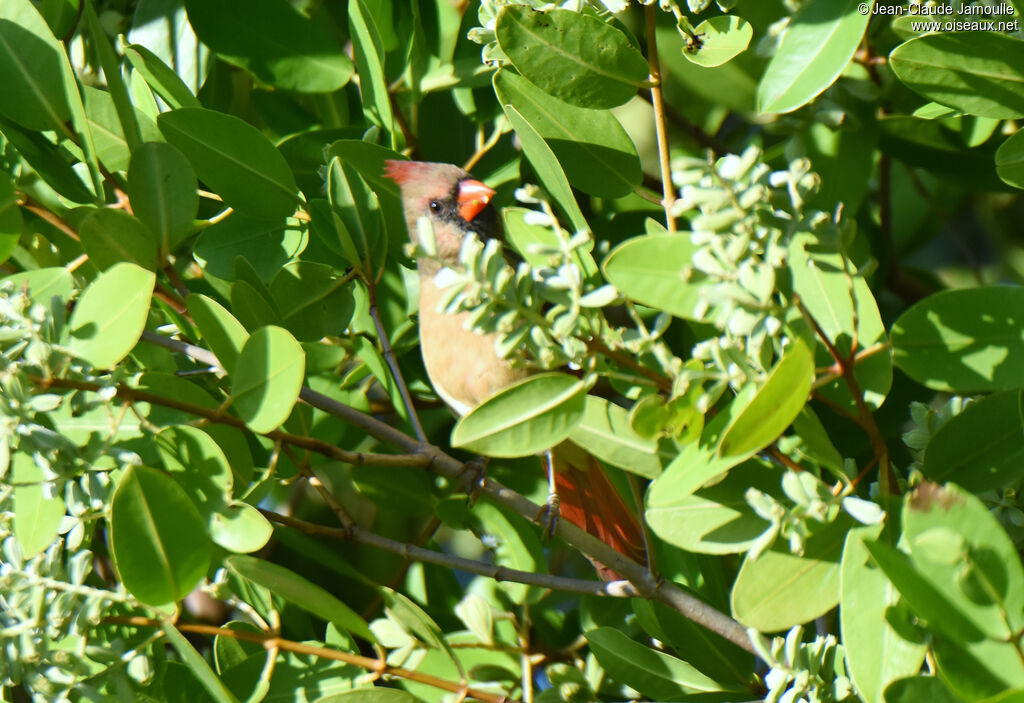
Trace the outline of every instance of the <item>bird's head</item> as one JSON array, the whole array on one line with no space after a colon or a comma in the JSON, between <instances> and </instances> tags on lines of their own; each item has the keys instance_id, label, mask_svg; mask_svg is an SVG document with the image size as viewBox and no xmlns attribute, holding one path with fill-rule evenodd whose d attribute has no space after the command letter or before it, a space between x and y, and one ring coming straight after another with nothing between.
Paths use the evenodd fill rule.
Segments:
<instances>
[{"instance_id":1,"label":"bird's head","mask_svg":"<svg viewBox=\"0 0 1024 703\"><path fill-rule=\"evenodd\" d=\"M490 202L496 192L471 176L468 172L452 164L390 160L386 162L385 175L400 186L403 206L410 237L415 241L418 230L417 222L422 217L427 218L433 226L438 255L445 263L455 263L465 237L470 233L475 233L483 240L497 235L497 220L495 211Z\"/></svg>"}]
</instances>

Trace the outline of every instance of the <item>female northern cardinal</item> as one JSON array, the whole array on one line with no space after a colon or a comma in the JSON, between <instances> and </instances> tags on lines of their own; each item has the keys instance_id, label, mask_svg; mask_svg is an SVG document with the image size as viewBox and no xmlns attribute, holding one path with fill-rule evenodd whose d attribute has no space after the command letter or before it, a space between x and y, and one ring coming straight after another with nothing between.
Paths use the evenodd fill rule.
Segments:
<instances>
[{"instance_id":1,"label":"female northern cardinal","mask_svg":"<svg viewBox=\"0 0 1024 703\"><path fill-rule=\"evenodd\" d=\"M497 356L494 335L475 334L467 325L468 313L445 314L439 307L443 292L434 281L443 264L436 260L420 258L417 265L420 278L419 324L422 355L428 376L438 395L460 416L468 412L491 395L528 374L527 370ZM464 238L472 232L484 239L500 236L496 215L490 201L496 192L462 169L450 164L391 160L386 163L385 175L399 184L410 238L417 239L419 217L426 217L433 227L439 261L455 267ZM642 534L636 518L611 483L596 458L567 441L551 450L561 517L596 536L627 557L643 563L645 559ZM599 574L606 579L618 578L610 570L598 565Z\"/></svg>"}]
</instances>

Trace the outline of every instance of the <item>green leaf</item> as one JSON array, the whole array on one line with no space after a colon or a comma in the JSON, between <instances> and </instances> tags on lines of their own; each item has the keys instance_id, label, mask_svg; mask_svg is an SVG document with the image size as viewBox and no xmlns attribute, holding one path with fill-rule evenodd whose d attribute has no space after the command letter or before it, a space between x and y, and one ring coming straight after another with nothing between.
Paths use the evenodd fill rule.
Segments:
<instances>
[{"instance_id":1,"label":"green leaf","mask_svg":"<svg viewBox=\"0 0 1024 703\"><path fill-rule=\"evenodd\" d=\"M1004 182L1017 188L1024 188L1024 132L1018 131L1000 145L996 152L995 159L997 173Z\"/></svg>"},{"instance_id":2,"label":"green leaf","mask_svg":"<svg viewBox=\"0 0 1024 703\"><path fill-rule=\"evenodd\" d=\"M587 395L583 418L569 433L569 439L599 459L619 468L653 479L661 473L662 468L656 441L642 437L635 432L630 424L628 411L602 398Z\"/></svg>"},{"instance_id":3,"label":"green leaf","mask_svg":"<svg viewBox=\"0 0 1024 703\"><path fill-rule=\"evenodd\" d=\"M63 308L71 297L74 286L74 280L70 272L65 267L53 267L24 271L0 278L0 282L9 281L13 283L18 287L27 284L29 293L34 302L45 304L51 307Z\"/></svg>"},{"instance_id":4,"label":"green leaf","mask_svg":"<svg viewBox=\"0 0 1024 703\"><path fill-rule=\"evenodd\" d=\"M928 99L970 114L986 117L1011 119L1024 116L1024 41L996 32L943 32L915 38L897 47L890 55L890 65L902 82Z\"/></svg>"},{"instance_id":5,"label":"green leaf","mask_svg":"<svg viewBox=\"0 0 1024 703\"><path fill-rule=\"evenodd\" d=\"M376 641L367 624L362 618L344 603L319 586L286 568L254 557L239 555L233 555L223 560L226 567L243 578L269 589L276 595L316 616L332 623L341 630L358 636L371 643Z\"/></svg>"},{"instance_id":6,"label":"green leaf","mask_svg":"<svg viewBox=\"0 0 1024 703\"><path fill-rule=\"evenodd\" d=\"M4 173L0 175L0 263L6 261L17 244L21 234L22 226L22 217L17 198L14 181L8 174Z\"/></svg>"},{"instance_id":7,"label":"green leaf","mask_svg":"<svg viewBox=\"0 0 1024 703\"><path fill-rule=\"evenodd\" d=\"M753 35L753 26L748 22L737 15L720 15L702 21L694 28L697 39L693 48L684 48L683 56L691 62L704 67L716 67L728 62L747 49Z\"/></svg>"},{"instance_id":8,"label":"green leaf","mask_svg":"<svg viewBox=\"0 0 1024 703\"><path fill-rule=\"evenodd\" d=\"M617 629L610 627L600 627L584 634L592 649L592 653L613 680L626 685L654 700L678 700L690 694L716 692L724 690L722 685L706 676L687 662L634 641Z\"/></svg>"},{"instance_id":9,"label":"green leaf","mask_svg":"<svg viewBox=\"0 0 1024 703\"><path fill-rule=\"evenodd\" d=\"M286 264L295 258L307 243L308 237L301 227L289 225L283 218L267 219L246 217L237 212L202 231L193 248L194 254L203 261L206 270L213 275L226 280L235 280L235 262L241 257L256 271L261 280L268 281Z\"/></svg>"},{"instance_id":10,"label":"green leaf","mask_svg":"<svg viewBox=\"0 0 1024 703\"><path fill-rule=\"evenodd\" d=\"M132 152L142 143L143 138L137 114L131 102L121 69L121 61L115 51L105 30L100 23L91 3L86 3L84 13L92 45L98 57L112 102L115 108L118 130L123 135L127 151Z\"/></svg>"},{"instance_id":11,"label":"green leaf","mask_svg":"<svg viewBox=\"0 0 1024 703\"><path fill-rule=\"evenodd\" d=\"M1024 318L1024 287L987 286L978 288L944 291L921 300L903 313L892 326L891 337L896 365L913 379L933 389L963 393L1010 389L1024 385L1024 328L1018 322Z\"/></svg>"},{"instance_id":12,"label":"green leaf","mask_svg":"<svg viewBox=\"0 0 1024 703\"><path fill-rule=\"evenodd\" d=\"M964 703L964 701L950 691L939 677L933 676L918 676L899 679L890 684L884 691L884 703L919 703L924 700L933 703Z\"/></svg>"},{"instance_id":13,"label":"green leaf","mask_svg":"<svg viewBox=\"0 0 1024 703\"><path fill-rule=\"evenodd\" d=\"M205 575L211 558L210 543L198 511L183 489L172 479L162 472L146 467L130 467L122 475L111 499L109 523L111 552L122 582L129 592L142 602L155 606L178 601L185 597Z\"/></svg>"},{"instance_id":14,"label":"green leaf","mask_svg":"<svg viewBox=\"0 0 1024 703\"><path fill-rule=\"evenodd\" d=\"M843 256L833 251L819 251L816 237L807 232L795 235L789 248L789 265L793 289L800 297L802 304L841 353L849 354L854 338L860 350L885 343L885 328L867 280L855 274L853 264L848 262L845 268ZM873 409L880 407L892 383L892 357L884 350L858 363L855 368L855 377L864 393L863 399ZM818 391L854 410L855 402L846 383L838 379ZM818 350L818 365L827 366L833 361L822 345Z\"/></svg>"},{"instance_id":15,"label":"green leaf","mask_svg":"<svg viewBox=\"0 0 1024 703\"><path fill-rule=\"evenodd\" d=\"M680 491L675 497L667 495L664 488L650 492L645 515L649 526L659 537L679 548L698 553L717 554L741 553L748 550L759 535L769 528L769 523L752 511L745 498L745 493L751 487L780 498L779 472L770 465L758 460L750 460L731 469L722 480L693 492Z\"/></svg>"},{"instance_id":16,"label":"green leaf","mask_svg":"<svg viewBox=\"0 0 1024 703\"><path fill-rule=\"evenodd\" d=\"M185 0L189 22L199 38L224 60L249 71L262 81L282 89L310 93L330 93L343 87L353 74L353 65L344 52L344 46L323 23L314 21L283 0L247 0L245 7L245 32L238 31L238 6L230 2L212 2L208 0Z\"/></svg>"},{"instance_id":17,"label":"green leaf","mask_svg":"<svg viewBox=\"0 0 1024 703\"><path fill-rule=\"evenodd\" d=\"M187 668L200 682L216 703L238 703L238 699L234 696L212 669L207 661L179 631L169 622L165 622L161 625L169 641Z\"/></svg>"},{"instance_id":18,"label":"green leaf","mask_svg":"<svg viewBox=\"0 0 1024 703\"><path fill-rule=\"evenodd\" d=\"M13 534L21 549L22 556L26 559L30 559L50 546L58 536L58 530L65 515L66 507L63 498L53 494L58 484L51 484L48 488L44 488L45 480L42 469L33 462L31 457L25 453L15 453L12 459L14 494Z\"/></svg>"},{"instance_id":19,"label":"green leaf","mask_svg":"<svg viewBox=\"0 0 1024 703\"><path fill-rule=\"evenodd\" d=\"M43 181L61 195L75 203L92 203L94 198L72 166L65 151L54 144L41 133L25 130L15 124L0 117L0 131L15 148L22 157Z\"/></svg>"},{"instance_id":20,"label":"green leaf","mask_svg":"<svg viewBox=\"0 0 1024 703\"><path fill-rule=\"evenodd\" d=\"M270 141L251 125L234 116L199 108L184 108L161 114L157 123L168 142L181 150L192 164L198 177L220 195L226 204L243 214L268 219L292 215L298 201L294 178L287 163Z\"/></svg>"},{"instance_id":21,"label":"green leaf","mask_svg":"<svg viewBox=\"0 0 1024 703\"><path fill-rule=\"evenodd\" d=\"M832 84L846 67L861 41L871 16L871 12L861 13L862 0L833 0L829 2L813 2L805 5L791 18L778 50L765 70L758 88L757 107L759 113L783 113L792 111L808 103ZM866 4L871 8L873 1Z\"/></svg>"},{"instance_id":22,"label":"green leaf","mask_svg":"<svg viewBox=\"0 0 1024 703\"><path fill-rule=\"evenodd\" d=\"M214 300L201 294L192 294L186 300L189 314L212 351L225 370L232 373L242 348L249 337L248 331L224 307Z\"/></svg>"},{"instance_id":23,"label":"green leaf","mask_svg":"<svg viewBox=\"0 0 1024 703\"><path fill-rule=\"evenodd\" d=\"M980 499L952 484L942 487L925 481L904 500L903 529L916 570L952 604L959 614L992 639L1007 641L1014 638L1024 624L1024 566L1014 545L996 518ZM970 643L970 636L950 634L956 641ZM953 538L962 540L962 547L958 549ZM1024 679L1024 669L1019 669L1019 678Z\"/></svg>"},{"instance_id":24,"label":"green leaf","mask_svg":"<svg viewBox=\"0 0 1024 703\"><path fill-rule=\"evenodd\" d=\"M384 52L381 39L374 18L374 14L367 6L365 0L351 0L348 8L350 36L352 40L353 53L360 78L360 89L363 99L363 110L367 117L390 135L392 147L398 149L400 133L396 130L390 101L387 78L383 64Z\"/></svg>"},{"instance_id":25,"label":"green leaf","mask_svg":"<svg viewBox=\"0 0 1024 703\"><path fill-rule=\"evenodd\" d=\"M82 245L92 262L102 271L120 262L129 262L154 273L158 268L157 239L151 230L137 218L120 209L104 208L96 208L85 217L79 226L79 235Z\"/></svg>"},{"instance_id":26,"label":"green leaf","mask_svg":"<svg viewBox=\"0 0 1024 703\"><path fill-rule=\"evenodd\" d=\"M647 62L622 31L608 23L591 15L558 9L540 13L525 5L507 5L498 12L495 31L500 48L523 76L549 94L573 105L596 109L615 107L629 101L647 81L649 73Z\"/></svg>"},{"instance_id":27,"label":"green leaf","mask_svg":"<svg viewBox=\"0 0 1024 703\"><path fill-rule=\"evenodd\" d=\"M354 690L331 695L317 699L317 703L418 703L422 700L402 690L373 687Z\"/></svg>"},{"instance_id":28,"label":"green leaf","mask_svg":"<svg viewBox=\"0 0 1024 703\"><path fill-rule=\"evenodd\" d=\"M935 432L926 449L922 470L931 480L942 483L951 481L976 493L1015 486L1024 474L1024 424L1022 420L1021 393L1016 389L981 398L970 404L959 414L951 418Z\"/></svg>"},{"instance_id":29,"label":"green leaf","mask_svg":"<svg viewBox=\"0 0 1024 703\"><path fill-rule=\"evenodd\" d=\"M472 518L479 522L478 531L487 536L488 542L492 543L495 563L508 568L535 573L545 573L548 569L548 564L541 541L534 526L521 516L491 503L487 501L479 501L472 506ZM543 592L538 588L512 582L501 583L501 590L514 603L536 602L543 596Z\"/></svg>"},{"instance_id":30,"label":"green leaf","mask_svg":"<svg viewBox=\"0 0 1024 703\"><path fill-rule=\"evenodd\" d=\"M259 433L269 432L278 427L287 419L298 397L304 375L305 363L304 352L294 337L285 330L274 326L266 326L255 330L245 343L238 358L232 378L233 386L234 408L252 431Z\"/></svg>"},{"instance_id":31,"label":"green leaf","mask_svg":"<svg viewBox=\"0 0 1024 703\"><path fill-rule=\"evenodd\" d=\"M691 260L697 248L692 243L688 233L674 234L657 234L631 238L616 247L603 262L602 267L607 278L619 291L632 300L686 319L692 319L699 299L700 285L691 278Z\"/></svg>"},{"instance_id":32,"label":"green leaf","mask_svg":"<svg viewBox=\"0 0 1024 703\"><path fill-rule=\"evenodd\" d=\"M127 176L127 189L134 214L156 234L163 254L169 254L192 230L198 206L197 180L190 163L183 153L172 145L159 142L151 142L142 145L133 153Z\"/></svg>"},{"instance_id":33,"label":"green leaf","mask_svg":"<svg viewBox=\"0 0 1024 703\"><path fill-rule=\"evenodd\" d=\"M774 441L799 414L809 395L814 376L814 363L812 353L801 338L797 338L751 401L739 414L726 429L719 444L719 453L723 456L743 456L760 449Z\"/></svg>"},{"instance_id":34,"label":"green leaf","mask_svg":"<svg viewBox=\"0 0 1024 703\"><path fill-rule=\"evenodd\" d=\"M849 519L842 516L835 521L826 525L807 539L802 556L791 554L785 546L777 545L765 551L755 560L745 559L733 587L731 598L733 615L745 625L767 633L782 630L807 622L829 611L839 602L840 586L840 559L846 534L851 525Z\"/></svg>"},{"instance_id":35,"label":"green leaf","mask_svg":"<svg viewBox=\"0 0 1024 703\"><path fill-rule=\"evenodd\" d=\"M883 692L890 683L904 676L910 676L919 671L927 648L926 643L908 640L895 629L887 617L887 612L899 602L899 594L884 573L869 563L869 554L862 540L877 538L881 526L856 527L848 533L843 551L840 576L840 624L848 669L859 693L868 701L881 701Z\"/></svg>"},{"instance_id":36,"label":"green leaf","mask_svg":"<svg viewBox=\"0 0 1024 703\"><path fill-rule=\"evenodd\" d=\"M519 137L523 150L537 174L542 184L569 219L576 231L589 231L589 225L579 208L568 181L553 152L533 126L513 106L505 105L504 109L508 118Z\"/></svg>"},{"instance_id":37,"label":"green leaf","mask_svg":"<svg viewBox=\"0 0 1024 703\"><path fill-rule=\"evenodd\" d=\"M489 456L506 457L526 456L552 448L567 437L572 428L581 420L584 412L586 390L583 381L563 373L551 372L528 377L496 393L458 421L452 433L452 444Z\"/></svg>"},{"instance_id":38,"label":"green leaf","mask_svg":"<svg viewBox=\"0 0 1024 703\"><path fill-rule=\"evenodd\" d=\"M643 179L636 147L614 115L610 111L585 109L571 105L549 95L522 77L508 70L500 70L494 75L493 86L499 101L504 105L511 105L531 124L555 155L565 172L566 177L573 186L589 194L601 197L619 197L630 193Z\"/></svg>"},{"instance_id":39,"label":"green leaf","mask_svg":"<svg viewBox=\"0 0 1024 703\"><path fill-rule=\"evenodd\" d=\"M327 166L327 195L335 214L334 229L338 237L338 246L342 255L368 279L376 279L375 270L383 264L380 248L387 240L380 236L381 220L377 197L367 186L357 170L346 164L338 157L333 157Z\"/></svg>"},{"instance_id":40,"label":"green leaf","mask_svg":"<svg viewBox=\"0 0 1024 703\"><path fill-rule=\"evenodd\" d=\"M198 108L202 105L177 74L149 49L144 46L136 44L131 44L125 48L125 56L134 68L144 79L149 87L155 92L174 110L182 108Z\"/></svg>"},{"instance_id":41,"label":"green leaf","mask_svg":"<svg viewBox=\"0 0 1024 703\"><path fill-rule=\"evenodd\" d=\"M155 274L132 263L116 263L98 276L86 287L77 303L69 321L71 339L70 346L71 352L98 369L112 368L127 355L139 339L145 326L155 282Z\"/></svg>"},{"instance_id":42,"label":"green leaf","mask_svg":"<svg viewBox=\"0 0 1024 703\"><path fill-rule=\"evenodd\" d=\"M0 84L0 114L29 130L55 130L59 133L65 133L64 124L71 116L65 93L66 74L63 65L66 60L63 49L40 14L29 0L5 0L0 5L0 74L4 77Z\"/></svg>"},{"instance_id":43,"label":"green leaf","mask_svg":"<svg viewBox=\"0 0 1024 703\"><path fill-rule=\"evenodd\" d=\"M112 97L109 93L89 86L83 86L83 98L86 115L96 146L97 157L109 171L124 171L128 166L131 153ZM152 141L161 140L162 136L156 126L155 120L138 111L134 111L137 126L141 131L143 139Z\"/></svg>"}]
</instances>

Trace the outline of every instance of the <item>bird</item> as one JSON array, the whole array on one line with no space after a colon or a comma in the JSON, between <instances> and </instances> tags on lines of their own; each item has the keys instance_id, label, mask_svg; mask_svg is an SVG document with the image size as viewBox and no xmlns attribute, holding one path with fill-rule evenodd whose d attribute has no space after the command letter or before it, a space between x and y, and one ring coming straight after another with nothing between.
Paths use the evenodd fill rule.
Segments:
<instances>
[{"instance_id":1,"label":"bird","mask_svg":"<svg viewBox=\"0 0 1024 703\"><path fill-rule=\"evenodd\" d=\"M446 291L435 280L443 267L457 267L463 241L474 234L482 240L500 238L500 226L492 201L495 191L460 167L446 163L387 160L384 175L400 187L403 210L411 241L418 244L419 218L427 218L433 229L436 257L418 257L417 264L420 290L419 309L420 348L427 375L438 396L459 416L463 416L492 395L529 375L530 369L500 356L496 349L496 334L478 334L469 327L469 312L445 312L440 307ZM638 519L611 482L597 458L567 440L549 451L549 469L553 469L558 515L595 536L626 557L646 564L645 540ZM594 561L599 576L606 581L618 580L618 574Z\"/></svg>"}]
</instances>

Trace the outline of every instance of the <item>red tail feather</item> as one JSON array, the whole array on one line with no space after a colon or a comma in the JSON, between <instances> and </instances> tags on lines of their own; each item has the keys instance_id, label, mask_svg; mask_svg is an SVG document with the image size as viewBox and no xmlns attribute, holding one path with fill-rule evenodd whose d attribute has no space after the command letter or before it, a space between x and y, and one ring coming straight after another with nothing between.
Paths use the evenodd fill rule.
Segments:
<instances>
[{"instance_id":1,"label":"red tail feather","mask_svg":"<svg viewBox=\"0 0 1024 703\"><path fill-rule=\"evenodd\" d=\"M641 528L637 518L618 492L597 460L590 454L575 446L564 444L555 448L552 452L561 517L598 538L628 558L641 563L646 563L646 555ZM619 576L606 567L595 562L599 574L603 580L619 580Z\"/></svg>"}]
</instances>

